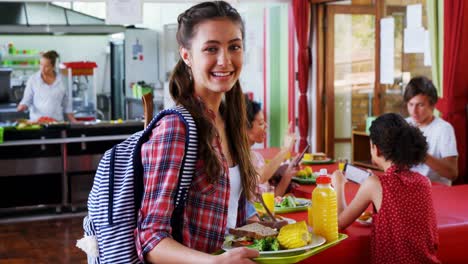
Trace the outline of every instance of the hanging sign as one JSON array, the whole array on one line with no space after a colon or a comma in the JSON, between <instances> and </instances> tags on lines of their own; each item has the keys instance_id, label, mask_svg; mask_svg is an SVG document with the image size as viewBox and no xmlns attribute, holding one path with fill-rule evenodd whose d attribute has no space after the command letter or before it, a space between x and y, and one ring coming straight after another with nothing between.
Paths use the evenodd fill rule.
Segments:
<instances>
[{"instance_id":1,"label":"hanging sign","mask_svg":"<svg viewBox=\"0 0 468 264\"><path fill-rule=\"evenodd\" d=\"M142 0L106 0L106 24L142 24L142 4L143 6Z\"/></svg>"},{"instance_id":2,"label":"hanging sign","mask_svg":"<svg viewBox=\"0 0 468 264\"><path fill-rule=\"evenodd\" d=\"M394 35L395 23L393 17L388 17L390 18L385 18L381 19L380 26L381 24L380 39L381 46L380 55L380 83L385 84L393 84L394 82Z\"/></svg>"}]
</instances>

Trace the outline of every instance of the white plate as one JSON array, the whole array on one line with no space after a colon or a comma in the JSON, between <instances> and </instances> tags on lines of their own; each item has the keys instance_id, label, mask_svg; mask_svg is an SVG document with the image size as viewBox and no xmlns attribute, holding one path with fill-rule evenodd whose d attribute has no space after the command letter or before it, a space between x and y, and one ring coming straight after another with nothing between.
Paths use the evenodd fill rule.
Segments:
<instances>
[{"instance_id":1,"label":"white plate","mask_svg":"<svg viewBox=\"0 0 468 264\"><path fill-rule=\"evenodd\" d=\"M311 199L299 198L296 197L295 199L297 204L296 205L295 207L284 207L276 206L276 202L275 205L275 210L274 208L275 213L286 213L299 211L303 211L307 210L309 205L311 204Z\"/></svg>"},{"instance_id":2,"label":"white plate","mask_svg":"<svg viewBox=\"0 0 468 264\"><path fill-rule=\"evenodd\" d=\"M288 224L296 223L296 220L292 219L293 218L282 217L280 218L276 218L279 220L283 220L287 221Z\"/></svg>"},{"instance_id":3,"label":"white plate","mask_svg":"<svg viewBox=\"0 0 468 264\"><path fill-rule=\"evenodd\" d=\"M367 226L372 225L372 217L371 217L366 220L355 219L357 220L355 221L363 225Z\"/></svg>"},{"instance_id":4,"label":"white plate","mask_svg":"<svg viewBox=\"0 0 468 264\"><path fill-rule=\"evenodd\" d=\"M326 159L322 160L306 160L302 159L301 162L301 163L305 165L322 164L329 164L334 163L334 160L332 158L328 158L328 156Z\"/></svg>"},{"instance_id":5,"label":"white plate","mask_svg":"<svg viewBox=\"0 0 468 264\"><path fill-rule=\"evenodd\" d=\"M292 249L281 250L275 251L262 251L258 253L260 253L260 257L268 257L284 255L289 255L296 254L299 252L305 251L319 246L325 243L326 242L325 238L322 237L311 233L312 237L311 243L303 247ZM234 247L223 244L222 249L226 251L233 249Z\"/></svg>"}]
</instances>

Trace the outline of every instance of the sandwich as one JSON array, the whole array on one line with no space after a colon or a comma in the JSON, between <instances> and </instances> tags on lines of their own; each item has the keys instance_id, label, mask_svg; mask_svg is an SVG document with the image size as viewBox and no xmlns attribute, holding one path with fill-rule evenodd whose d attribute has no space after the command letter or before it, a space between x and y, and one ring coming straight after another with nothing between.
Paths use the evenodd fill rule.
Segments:
<instances>
[{"instance_id":1,"label":"sandwich","mask_svg":"<svg viewBox=\"0 0 468 264\"><path fill-rule=\"evenodd\" d=\"M326 154L322 152L317 152L319 153L312 153L311 156L313 161L317 161L326 160L327 158Z\"/></svg>"},{"instance_id":2,"label":"sandwich","mask_svg":"<svg viewBox=\"0 0 468 264\"><path fill-rule=\"evenodd\" d=\"M274 251L279 250L279 243L276 238L278 234L277 230L259 223L255 222L246 225L238 228L230 228L229 231L230 235L225 237L225 245L235 247L244 246L256 249L260 251Z\"/></svg>"},{"instance_id":3,"label":"sandwich","mask_svg":"<svg viewBox=\"0 0 468 264\"><path fill-rule=\"evenodd\" d=\"M284 226L288 224L288 221L283 219L281 216L275 216L275 220L272 220L271 217L266 214L259 212L259 215L260 221L254 220L247 220L247 222L248 224L253 223L258 223L265 226L278 230L279 230Z\"/></svg>"},{"instance_id":4,"label":"sandwich","mask_svg":"<svg viewBox=\"0 0 468 264\"><path fill-rule=\"evenodd\" d=\"M229 229L230 235L226 236L224 244L226 246L237 247L242 246L256 249L259 251L277 251L281 249L292 249L306 246L312 242L312 237L304 220L292 224L288 224L281 228L279 232L275 229L270 228L257 223L252 223L239 228Z\"/></svg>"}]
</instances>

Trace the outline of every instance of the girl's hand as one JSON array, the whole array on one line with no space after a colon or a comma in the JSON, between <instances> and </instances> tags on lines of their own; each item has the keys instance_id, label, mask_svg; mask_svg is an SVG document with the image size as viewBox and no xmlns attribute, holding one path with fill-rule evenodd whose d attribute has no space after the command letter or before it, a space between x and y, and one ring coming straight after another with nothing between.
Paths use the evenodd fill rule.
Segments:
<instances>
[{"instance_id":1,"label":"girl's hand","mask_svg":"<svg viewBox=\"0 0 468 264\"><path fill-rule=\"evenodd\" d=\"M27 110L28 107L27 106L23 104L19 104L17 107L17 111L19 112L23 112L23 111Z\"/></svg>"},{"instance_id":2,"label":"girl's hand","mask_svg":"<svg viewBox=\"0 0 468 264\"><path fill-rule=\"evenodd\" d=\"M297 174L300 169L300 167L298 166L293 166L293 162L290 162L286 170L282 176L287 178L290 179Z\"/></svg>"},{"instance_id":3,"label":"girl's hand","mask_svg":"<svg viewBox=\"0 0 468 264\"><path fill-rule=\"evenodd\" d=\"M235 248L224 253L220 255L216 256L213 263L220 263L224 264L231 263L251 264L256 263L251 259L258 257L260 253L256 250L243 247L238 247L240 248Z\"/></svg>"},{"instance_id":4,"label":"girl's hand","mask_svg":"<svg viewBox=\"0 0 468 264\"><path fill-rule=\"evenodd\" d=\"M344 186L347 181L345 177L341 171L340 170L336 170L332 175L332 185L335 187L340 187Z\"/></svg>"},{"instance_id":5,"label":"girl's hand","mask_svg":"<svg viewBox=\"0 0 468 264\"><path fill-rule=\"evenodd\" d=\"M367 169L367 171L370 175L368 176L375 176L373 171L371 169Z\"/></svg>"}]
</instances>

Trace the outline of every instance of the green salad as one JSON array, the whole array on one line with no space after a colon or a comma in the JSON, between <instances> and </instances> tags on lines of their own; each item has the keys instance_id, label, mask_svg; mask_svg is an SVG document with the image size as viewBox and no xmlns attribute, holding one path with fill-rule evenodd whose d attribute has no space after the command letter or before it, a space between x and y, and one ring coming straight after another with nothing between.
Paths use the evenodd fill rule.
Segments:
<instances>
[{"instance_id":1,"label":"green salad","mask_svg":"<svg viewBox=\"0 0 468 264\"><path fill-rule=\"evenodd\" d=\"M286 197L282 197L282 201L278 203L275 203L276 208L277 207L284 208L296 207L297 205L295 197L291 196L284 196Z\"/></svg>"},{"instance_id":2,"label":"green salad","mask_svg":"<svg viewBox=\"0 0 468 264\"><path fill-rule=\"evenodd\" d=\"M280 246L276 236L272 237L268 237L259 239L255 239L245 236L239 237L232 235L227 235L225 238L224 245L226 246L233 247L237 247L241 246L250 248L255 249L259 251L276 251L280 250Z\"/></svg>"},{"instance_id":3,"label":"green salad","mask_svg":"<svg viewBox=\"0 0 468 264\"><path fill-rule=\"evenodd\" d=\"M256 239L255 239L251 245L247 246L248 248L252 248L257 250L260 251L277 251L281 248L280 247L279 243L276 237L266 237L268 238Z\"/></svg>"},{"instance_id":4,"label":"green salad","mask_svg":"<svg viewBox=\"0 0 468 264\"><path fill-rule=\"evenodd\" d=\"M297 198L295 196L291 195L287 195L283 197L276 197L275 200L275 207L280 208L293 208L303 206L308 204L309 203L305 202L305 199Z\"/></svg>"}]
</instances>

